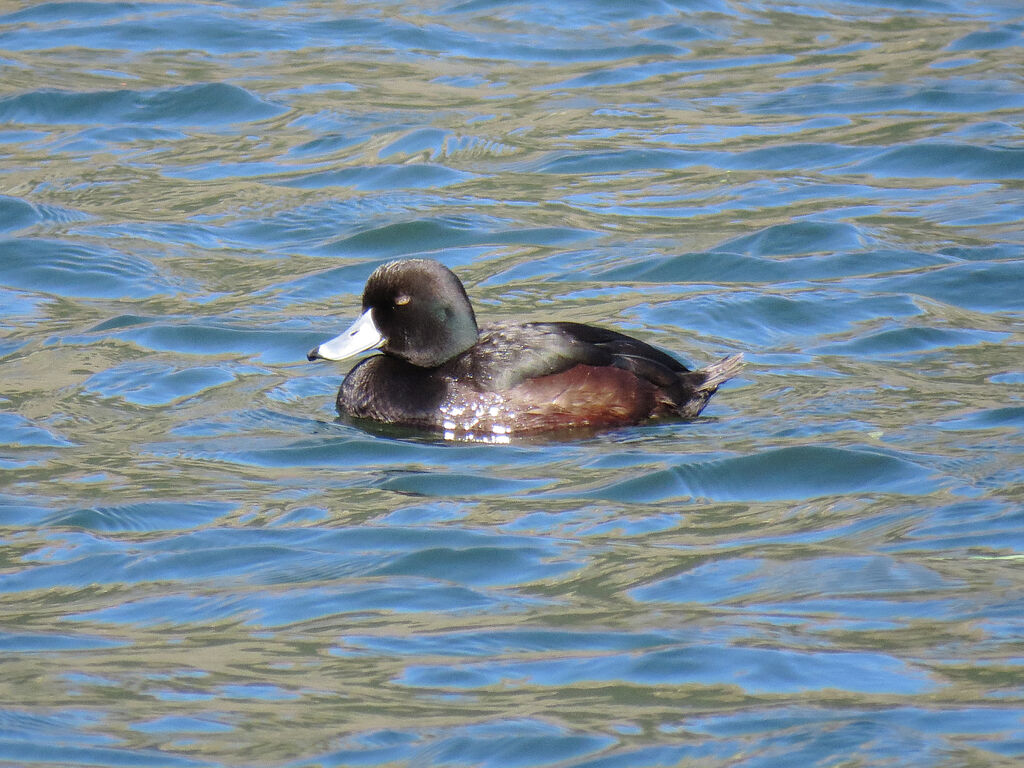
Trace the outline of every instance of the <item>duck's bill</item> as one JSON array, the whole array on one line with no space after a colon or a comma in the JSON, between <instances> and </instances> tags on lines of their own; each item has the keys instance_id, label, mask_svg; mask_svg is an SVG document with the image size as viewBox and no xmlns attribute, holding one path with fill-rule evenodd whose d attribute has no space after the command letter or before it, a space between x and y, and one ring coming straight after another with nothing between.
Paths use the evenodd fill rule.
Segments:
<instances>
[{"instance_id":1,"label":"duck's bill","mask_svg":"<svg viewBox=\"0 0 1024 768\"><path fill-rule=\"evenodd\" d=\"M312 349L307 355L308 360L325 359L335 361L345 360L366 351L378 348L384 344L385 340L377 328L372 317L372 310L368 309L342 334Z\"/></svg>"}]
</instances>

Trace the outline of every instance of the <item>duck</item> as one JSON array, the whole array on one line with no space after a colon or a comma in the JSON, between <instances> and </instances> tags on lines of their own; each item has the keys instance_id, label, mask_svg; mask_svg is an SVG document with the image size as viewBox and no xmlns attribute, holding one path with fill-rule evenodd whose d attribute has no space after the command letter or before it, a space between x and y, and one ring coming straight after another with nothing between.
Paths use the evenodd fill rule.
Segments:
<instances>
[{"instance_id":1,"label":"duck","mask_svg":"<svg viewBox=\"0 0 1024 768\"><path fill-rule=\"evenodd\" d=\"M505 442L516 436L577 429L597 430L634 425L663 418L696 419L721 384L736 375L744 364L741 353L727 357L698 370L690 370L668 353L624 333L578 322L502 322L479 326L464 284L453 271L434 259L400 259L378 266L366 280L360 315L344 333L317 346L307 353L307 360L343 361L373 350L379 351L356 364L343 380L336 399L338 413L356 420L441 433L445 439Z\"/></svg>"}]
</instances>

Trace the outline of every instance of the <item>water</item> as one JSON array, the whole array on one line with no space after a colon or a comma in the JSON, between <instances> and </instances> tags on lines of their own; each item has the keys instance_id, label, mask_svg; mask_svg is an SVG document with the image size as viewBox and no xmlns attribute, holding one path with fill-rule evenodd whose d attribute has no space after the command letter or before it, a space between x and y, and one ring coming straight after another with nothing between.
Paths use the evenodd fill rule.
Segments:
<instances>
[{"instance_id":1,"label":"water","mask_svg":"<svg viewBox=\"0 0 1024 768\"><path fill-rule=\"evenodd\" d=\"M1024 20L1017 2L870 1L860 2L424 2L0 3L0 444L0 604L0 765L123 766L654 766L1017 765L1024 753L1022 431L1024 423L1024 85L1020 65ZM697 421L506 445L446 444L420 436L369 434L334 420L333 401L344 367L304 362L304 353L353 319L364 279L379 262L404 255L438 257L464 277L481 319L574 319L615 327L675 351L692 364L743 351L749 364Z\"/></svg>"}]
</instances>

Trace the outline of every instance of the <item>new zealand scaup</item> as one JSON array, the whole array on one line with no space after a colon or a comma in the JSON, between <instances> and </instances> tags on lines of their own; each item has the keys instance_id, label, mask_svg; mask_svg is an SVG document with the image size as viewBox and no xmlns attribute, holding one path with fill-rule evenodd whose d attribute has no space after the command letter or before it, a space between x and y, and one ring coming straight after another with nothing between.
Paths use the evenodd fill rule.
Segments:
<instances>
[{"instance_id":1,"label":"new zealand scaup","mask_svg":"<svg viewBox=\"0 0 1024 768\"><path fill-rule=\"evenodd\" d=\"M450 269L433 260L409 259L382 264L369 276L362 299L362 314L345 333L310 350L307 359L343 360L374 348L382 352L358 363L345 378L337 397L338 411L349 416L390 424L441 431L447 439L505 439L509 436L580 427L599 428L636 424L652 418L670 416L692 419L698 415L721 383L735 375L742 366L742 354L729 357L693 372L669 355L641 341L618 332L573 322L499 323L479 328L462 282Z\"/></svg>"}]
</instances>

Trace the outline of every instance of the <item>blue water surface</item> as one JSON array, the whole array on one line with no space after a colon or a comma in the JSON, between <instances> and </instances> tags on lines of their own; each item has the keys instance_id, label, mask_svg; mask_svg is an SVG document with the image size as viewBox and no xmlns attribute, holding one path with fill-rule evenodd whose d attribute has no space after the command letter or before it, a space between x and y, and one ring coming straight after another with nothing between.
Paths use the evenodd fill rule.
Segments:
<instances>
[{"instance_id":1,"label":"blue water surface","mask_svg":"<svg viewBox=\"0 0 1024 768\"><path fill-rule=\"evenodd\" d=\"M705 0L313 3L17 2L0 7L0 596L0 764L15 766L658 766L1017 765L1024 756L1024 497L1024 77L1024 15L1018 2L891 0L794 3ZM616 328L668 349L693 366L742 351L748 364L697 420L484 445L339 422L333 400L346 366L305 361L305 352L352 321L368 274L387 259L436 257L463 277L481 320L571 319Z\"/></svg>"}]
</instances>

